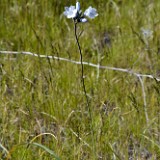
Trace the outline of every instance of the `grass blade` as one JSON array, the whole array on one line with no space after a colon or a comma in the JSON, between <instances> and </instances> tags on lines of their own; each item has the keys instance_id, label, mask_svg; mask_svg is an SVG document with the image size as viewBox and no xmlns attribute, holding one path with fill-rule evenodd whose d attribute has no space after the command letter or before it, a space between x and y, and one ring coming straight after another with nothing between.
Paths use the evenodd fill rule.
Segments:
<instances>
[{"instance_id":1,"label":"grass blade","mask_svg":"<svg viewBox=\"0 0 160 160\"><path fill-rule=\"evenodd\" d=\"M41 144L37 143L33 142L35 143L31 143L34 145L39 147L43 149L51 155L57 160L60 160L60 158L51 150L45 146Z\"/></svg>"}]
</instances>

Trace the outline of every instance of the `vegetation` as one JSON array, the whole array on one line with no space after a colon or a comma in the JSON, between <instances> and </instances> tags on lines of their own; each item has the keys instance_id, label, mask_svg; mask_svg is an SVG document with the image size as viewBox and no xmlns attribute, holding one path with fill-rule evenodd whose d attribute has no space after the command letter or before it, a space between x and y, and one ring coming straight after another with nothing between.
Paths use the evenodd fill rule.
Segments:
<instances>
[{"instance_id":1,"label":"vegetation","mask_svg":"<svg viewBox=\"0 0 160 160\"><path fill-rule=\"evenodd\" d=\"M41 160L60 159L79 160L84 159L88 160L99 159L107 160L114 159L160 159L160 82L155 79L143 77L138 77L129 73L130 69L137 73L154 75L152 76L156 77L160 76L160 23L159 19L160 11L160 4L158 1L142 0L136 0L132 1L124 0L90 0L86 2L81 0L80 1L83 12L89 6L96 8L99 14L95 19L84 24L78 23L78 33L82 33L79 39L83 56L83 61L106 66L129 69L128 73L123 72L106 69L99 69L91 67L87 65L84 66L84 78L87 95L89 98L90 111L87 106L81 80L81 65L77 65L72 63L59 60L24 55L0 54L0 154L0 159L31 160ZM63 12L65 6L75 5L75 1L43 0L39 1L27 0L0 0L0 51L27 51L43 55L50 55L69 59L79 61L80 57L74 34L74 24L72 20L64 17Z\"/></svg>"}]
</instances>

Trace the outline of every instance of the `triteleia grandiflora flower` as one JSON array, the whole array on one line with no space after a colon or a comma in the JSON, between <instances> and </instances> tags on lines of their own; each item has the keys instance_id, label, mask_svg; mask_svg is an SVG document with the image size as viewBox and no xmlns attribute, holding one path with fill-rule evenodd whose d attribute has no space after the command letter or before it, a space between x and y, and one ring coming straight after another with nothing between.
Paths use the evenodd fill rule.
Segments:
<instances>
[{"instance_id":1,"label":"triteleia grandiflora flower","mask_svg":"<svg viewBox=\"0 0 160 160\"><path fill-rule=\"evenodd\" d=\"M78 2L76 2L76 6L65 7L64 15L68 18L72 18L75 22L87 22L87 18L93 19L94 18L98 16L98 14L96 9L91 7L90 5L90 7L86 9L84 13L83 14L80 7L80 3Z\"/></svg>"}]
</instances>

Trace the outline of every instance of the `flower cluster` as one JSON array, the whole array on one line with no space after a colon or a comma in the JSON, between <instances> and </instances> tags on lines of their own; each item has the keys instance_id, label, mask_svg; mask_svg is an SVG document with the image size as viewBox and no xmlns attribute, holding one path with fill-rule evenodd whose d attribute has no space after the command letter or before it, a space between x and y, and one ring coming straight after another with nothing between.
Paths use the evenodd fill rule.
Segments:
<instances>
[{"instance_id":1,"label":"flower cluster","mask_svg":"<svg viewBox=\"0 0 160 160\"><path fill-rule=\"evenodd\" d=\"M88 9L87 8L83 14L80 8L80 3L78 2L77 1L76 6L65 7L64 15L68 18L70 18L75 19L73 20L77 23L78 22L87 22L87 18L86 17L90 18L91 19L96 18L94 17L98 16L97 10L96 9L91 7L91 5Z\"/></svg>"}]
</instances>

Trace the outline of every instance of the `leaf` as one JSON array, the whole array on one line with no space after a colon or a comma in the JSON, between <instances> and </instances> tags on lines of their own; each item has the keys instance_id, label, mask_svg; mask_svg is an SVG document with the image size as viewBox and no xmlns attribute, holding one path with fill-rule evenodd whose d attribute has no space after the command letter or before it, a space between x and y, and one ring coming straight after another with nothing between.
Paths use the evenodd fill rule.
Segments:
<instances>
[{"instance_id":1,"label":"leaf","mask_svg":"<svg viewBox=\"0 0 160 160\"><path fill-rule=\"evenodd\" d=\"M60 160L60 158L51 150L45 146L41 144L37 143L31 143L34 145L39 147L43 149L51 155L57 160Z\"/></svg>"}]
</instances>

